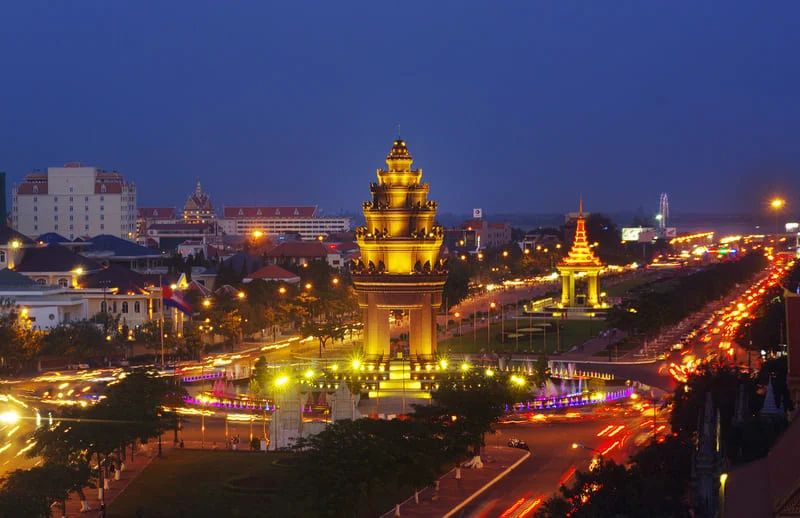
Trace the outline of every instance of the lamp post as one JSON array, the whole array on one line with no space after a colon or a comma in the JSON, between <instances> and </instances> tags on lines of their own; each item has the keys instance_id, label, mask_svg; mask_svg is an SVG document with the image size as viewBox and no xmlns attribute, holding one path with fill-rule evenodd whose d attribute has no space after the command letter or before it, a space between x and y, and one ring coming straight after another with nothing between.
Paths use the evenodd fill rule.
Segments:
<instances>
[{"instance_id":1,"label":"lamp post","mask_svg":"<svg viewBox=\"0 0 800 518\"><path fill-rule=\"evenodd\" d=\"M785 207L786 203L784 199L777 197L770 200L770 207L775 214L775 229L776 237L780 232L779 221L779 217L781 210Z\"/></svg>"},{"instance_id":2,"label":"lamp post","mask_svg":"<svg viewBox=\"0 0 800 518\"><path fill-rule=\"evenodd\" d=\"M459 341L459 345L463 344L462 343L462 329L461 322L462 324L461 315L458 311L454 313L454 315L458 320L458 327Z\"/></svg>"},{"instance_id":3,"label":"lamp post","mask_svg":"<svg viewBox=\"0 0 800 518\"><path fill-rule=\"evenodd\" d=\"M493 300L489 305L488 311L487 314L487 349L490 345L491 331L491 310L495 308L496 304Z\"/></svg>"}]
</instances>

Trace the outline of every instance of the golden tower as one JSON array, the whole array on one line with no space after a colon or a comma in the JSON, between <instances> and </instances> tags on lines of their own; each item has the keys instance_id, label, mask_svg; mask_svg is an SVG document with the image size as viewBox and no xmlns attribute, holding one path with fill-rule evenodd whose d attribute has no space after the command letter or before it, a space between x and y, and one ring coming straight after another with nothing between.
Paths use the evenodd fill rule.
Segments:
<instances>
[{"instance_id":1,"label":"golden tower","mask_svg":"<svg viewBox=\"0 0 800 518\"><path fill-rule=\"evenodd\" d=\"M586 304L593 307L599 305L598 288L598 275L604 266L599 258L595 256L589 244L583 212L582 198L579 205L579 212L576 222L575 236L572 247L567 255L556 265L562 280L562 286L561 305L567 307L576 306L575 273L585 273L587 277L587 283Z\"/></svg>"},{"instance_id":2,"label":"golden tower","mask_svg":"<svg viewBox=\"0 0 800 518\"><path fill-rule=\"evenodd\" d=\"M366 225L356 229L356 237L361 253L361 259L353 266L352 275L364 321L364 352L369 357L389 356L390 348L389 314L393 310L407 311L409 316L409 353L411 357L432 357L436 350L436 310L441 306L442 292L447 275L445 263L438 257L443 240L443 230L435 221L437 202L428 200L429 184L421 182L422 169L411 169L412 158L404 141L398 137L386 158L387 169L377 169L377 183L370 183L372 200L362 204Z\"/></svg>"}]
</instances>

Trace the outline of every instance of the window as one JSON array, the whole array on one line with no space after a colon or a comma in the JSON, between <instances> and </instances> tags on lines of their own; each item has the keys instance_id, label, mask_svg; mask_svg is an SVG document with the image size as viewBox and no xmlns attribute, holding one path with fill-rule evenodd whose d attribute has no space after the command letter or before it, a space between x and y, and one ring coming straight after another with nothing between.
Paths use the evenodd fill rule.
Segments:
<instances>
[{"instance_id":1,"label":"window","mask_svg":"<svg viewBox=\"0 0 800 518\"><path fill-rule=\"evenodd\" d=\"M103 230L104 230L104 224L100 224L100 229Z\"/></svg>"},{"instance_id":2,"label":"window","mask_svg":"<svg viewBox=\"0 0 800 518\"><path fill-rule=\"evenodd\" d=\"M73 201L73 197L69 197L69 202L72 203ZM72 192L72 188L70 188L70 192Z\"/></svg>"},{"instance_id":3,"label":"window","mask_svg":"<svg viewBox=\"0 0 800 518\"><path fill-rule=\"evenodd\" d=\"M33 208L34 212L37 212L38 210L38 208L35 204Z\"/></svg>"},{"instance_id":4,"label":"window","mask_svg":"<svg viewBox=\"0 0 800 518\"><path fill-rule=\"evenodd\" d=\"M104 210L104 206L102 204L100 207L101 212L102 211Z\"/></svg>"},{"instance_id":5,"label":"window","mask_svg":"<svg viewBox=\"0 0 800 518\"><path fill-rule=\"evenodd\" d=\"M73 212L73 206L70 206L69 209L70 212Z\"/></svg>"},{"instance_id":6,"label":"window","mask_svg":"<svg viewBox=\"0 0 800 518\"><path fill-rule=\"evenodd\" d=\"M57 212L58 212L58 206L54 206L54 211Z\"/></svg>"},{"instance_id":7,"label":"window","mask_svg":"<svg viewBox=\"0 0 800 518\"><path fill-rule=\"evenodd\" d=\"M138 313L137 314L141 312L141 305L140 301L135 301L134 304L134 313Z\"/></svg>"},{"instance_id":8,"label":"window","mask_svg":"<svg viewBox=\"0 0 800 518\"><path fill-rule=\"evenodd\" d=\"M73 187L70 187L69 190L70 193L74 192L73 191ZM72 198L70 198L70 201L72 201Z\"/></svg>"},{"instance_id":9,"label":"window","mask_svg":"<svg viewBox=\"0 0 800 518\"><path fill-rule=\"evenodd\" d=\"M89 229L89 225L85 225L85 231L88 231Z\"/></svg>"},{"instance_id":10,"label":"window","mask_svg":"<svg viewBox=\"0 0 800 518\"><path fill-rule=\"evenodd\" d=\"M121 312L124 313L128 313L129 306L127 301L123 301L121 305Z\"/></svg>"},{"instance_id":11,"label":"window","mask_svg":"<svg viewBox=\"0 0 800 518\"><path fill-rule=\"evenodd\" d=\"M34 225L34 230L37 231L38 229L38 225Z\"/></svg>"},{"instance_id":12,"label":"window","mask_svg":"<svg viewBox=\"0 0 800 518\"><path fill-rule=\"evenodd\" d=\"M100 188L100 192L103 193L105 193L107 190L107 188L105 184L102 184ZM101 195L101 199L102 201L102 197Z\"/></svg>"},{"instance_id":13,"label":"window","mask_svg":"<svg viewBox=\"0 0 800 518\"><path fill-rule=\"evenodd\" d=\"M57 282L59 287L65 288L69 287L69 280L65 278L59 278Z\"/></svg>"},{"instance_id":14,"label":"window","mask_svg":"<svg viewBox=\"0 0 800 518\"><path fill-rule=\"evenodd\" d=\"M115 313L117 312L117 303L118 302L114 301L112 303L112 312Z\"/></svg>"},{"instance_id":15,"label":"window","mask_svg":"<svg viewBox=\"0 0 800 518\"><path fill-rule=\"evenodd\" d=\"M0 251L0 262L5 263L6 261L6 252L4 251Z\"/></svg>"},{"instance_id":16,"label":"window","mask_svg":"<svg viewBox=\"0 0 800 518\"><path fill-rule=\"evenodd\" d=\"M39 285L46 285L46 279L42 278L38 278L40 279L36 279L36 283Z\"/></svg>"}]
</instances>

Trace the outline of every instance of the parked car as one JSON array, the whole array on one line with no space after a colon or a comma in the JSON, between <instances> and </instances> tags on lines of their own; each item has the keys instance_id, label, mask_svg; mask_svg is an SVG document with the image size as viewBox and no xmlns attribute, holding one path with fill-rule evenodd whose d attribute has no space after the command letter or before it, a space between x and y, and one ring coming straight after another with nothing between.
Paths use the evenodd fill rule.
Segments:
<instances>
[{"instance_id":1,"label":"parked car","mask_svg":"<svg viewBox=\"0 0 800 518\"><path fill-rule=\"evenodd\" d=\"M509 447L527 450L528 451L530 451L529 447L526 442L515 438L511 438L507 443Z\"/></svg>"}]
</instances>

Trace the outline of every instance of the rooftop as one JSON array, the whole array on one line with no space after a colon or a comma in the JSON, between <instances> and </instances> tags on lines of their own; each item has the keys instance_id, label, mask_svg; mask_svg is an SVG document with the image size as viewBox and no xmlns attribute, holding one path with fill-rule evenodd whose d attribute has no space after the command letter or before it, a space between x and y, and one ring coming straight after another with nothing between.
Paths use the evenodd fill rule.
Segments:
<instances>
[{"instance_id":1,"label":"rooftop","mask_svg":"<svg viewBox=\"0 0 800 518\"><path fill-rule=\"evenodd\" d=\"M56 244L52 244L47 246L41 247L29 248L25 249L22 259L13 269L17 272L72 272L80 268L85 272L100 270L102 267L98 262L75 253L63 246Z\"/></svg>"}]
</instances>

